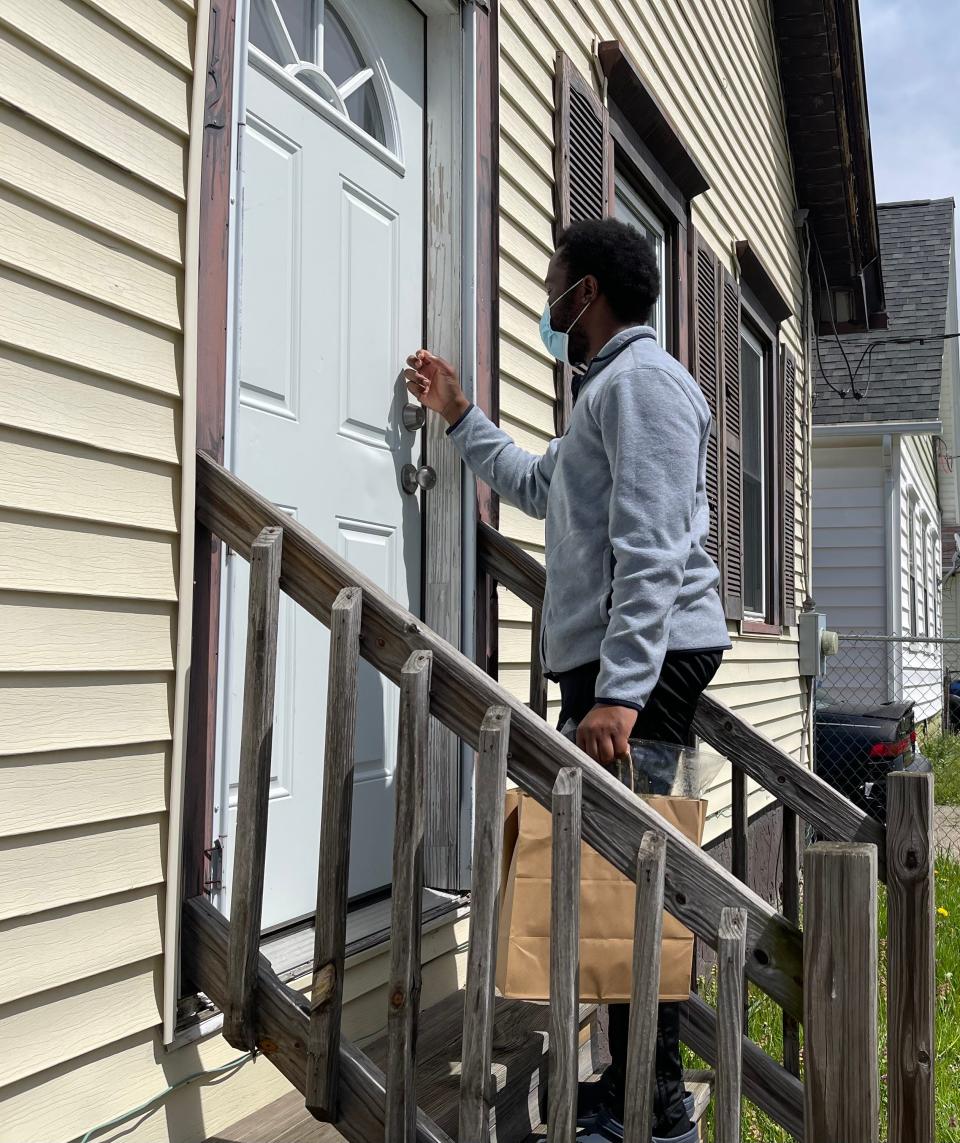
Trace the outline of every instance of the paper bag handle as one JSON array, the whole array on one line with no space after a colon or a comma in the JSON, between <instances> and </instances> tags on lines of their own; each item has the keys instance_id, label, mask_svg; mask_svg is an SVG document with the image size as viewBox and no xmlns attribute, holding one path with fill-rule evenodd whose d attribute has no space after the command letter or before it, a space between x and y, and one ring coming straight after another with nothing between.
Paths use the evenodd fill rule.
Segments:
<instances>
[{"instance_id":1,"label":"paper bag handle","mask_svg":"<svg viewBox=\"0 0 960 1143\"><path fill-rule=\"evenodd\" d=\"M631 756L628 754L619 756L615 760L617 780L629 788L632 793L636 794L635 785L634 770Z\"/></svg>"}]
</instances>

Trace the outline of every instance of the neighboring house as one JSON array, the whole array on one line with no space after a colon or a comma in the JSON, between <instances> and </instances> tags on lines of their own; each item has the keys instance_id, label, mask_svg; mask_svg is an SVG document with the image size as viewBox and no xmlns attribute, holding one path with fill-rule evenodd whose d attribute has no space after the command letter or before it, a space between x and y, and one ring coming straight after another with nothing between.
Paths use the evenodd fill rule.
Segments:
<instances>
[{"instance_id":1,"label":"neighboring house","mask_svg":"<svg viewBox=\"0 0 960 1143\"><path fill-rule=\"evenodd\" d=\"M867 333L833 332L829 315L821 310L817 352L819 363L814 410L814 559L813 594L829 625L842 635L840 656L830 662L824 686L829 697L869 702L914 698L918 722L941 711L942 648L935 641L945 630L956 632L956 604L949 586L944 587L944 608L952 613L949 620L941 609L941 566L948 570L953 556L941 561L941 528L948 532L960 525L960 469L955 458L960 449L960 374L957 340L943 337L958 330L953 199L879 205L879 218L887 323ZM892 636L904 642L849 638L857 636Z\"/></svg>"},{"instance_id":2,"label":"neighboring house","mask_svg":"<svg viewBox=\"0 0 960 1143\"><path fill-rule=\"evenodd\" d=\"M530 669L529 611L475 583L476 515L538 555L542 528L465 481L450 446L432 420L422 438L398 375L404 352L423 342L458 362L476 400L529 447L542 450L569 413L569 376L554 369L537 339L543 278L558 223L611 212L646 229L661 259L665 295L654 319L664 344L695 372L717 417L709 477L724 601L734 642L715 691L802 763L809 757L808 688L798 669L796 612L809 592L809 369L804 359L805 260L811 233L836 287L853 291L851 319L866 324L883 305L857 11L853 0L809 0L802 21L761 0L457 3L445 0L200 0L0 0L0 589L3 607L0 704L0 1142L71 1140L192 1074L236 1057L179 973L180 900L206 893L229 910L248 568L195 525L195 449L206 450L524 695ZM328 637L324 627L283 601L265 919L274 968L301 984L313 936L299 921L314 910ZM389 886L397 693L364 667L359 742L345 1032L363 1043L384 1027L389 953L383 933ZM432 740L423 953L425 1005L463 983L468 923L471 758L448 733ZM261 1059L218 1083L170 1092L155 1115L97 1137L197 1142L288 1088ZM727 777L711 793L710 842L730 828ZM775 856L779 815L769 813L757 831Z\"/></svg>"},{"instance_id":3,"label":"neighboring house","mask_svg":"<svg viewBox=\"0 0 960 1143\"><path fill-rule=\"evenodd\" d=\"M943 574L941 584L942 612L942 632L947 640L960 639L960 551L957 538L960 533L960 525L943 527L941 537ZM947 643L944 648L944 669L955 677L960 675L960 648Z\"/></svg>"}]
</instances>

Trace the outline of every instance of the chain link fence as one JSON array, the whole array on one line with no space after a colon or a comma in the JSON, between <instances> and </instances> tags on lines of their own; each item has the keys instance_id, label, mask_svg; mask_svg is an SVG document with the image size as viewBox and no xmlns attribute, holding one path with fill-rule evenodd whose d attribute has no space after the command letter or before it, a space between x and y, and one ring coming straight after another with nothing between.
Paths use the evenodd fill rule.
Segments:
<instances>
[{"instance_id":1,"label":"chain link fence","mask_svg":"<svg viewBox=\"0 0 960 1143\"><path fill-rule=\"evenodd\" d=\"M815 764L818 774L881 822L886 816L886 775L895 769L934 770L935 784L937 845L960 859L960 638L925 638L864 633L841 633L839 654L828 660L826 676L818 683L815 712Z\"/></svg>"}]
</instances>

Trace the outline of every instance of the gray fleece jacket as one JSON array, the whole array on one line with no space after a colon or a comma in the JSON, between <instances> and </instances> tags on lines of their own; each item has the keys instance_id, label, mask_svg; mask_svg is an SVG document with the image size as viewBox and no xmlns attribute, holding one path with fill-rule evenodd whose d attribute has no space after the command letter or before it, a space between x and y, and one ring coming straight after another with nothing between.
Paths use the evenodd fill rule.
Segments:
<instances>
[{"instance_id":1,"label":"gray fleece jacket","mask_svg":"<svg viewBox=\"0 0 960 1143\"><path fill-rule=\"evenodd\" d=\"M551 676L600 659L597 700L642 709L657 681L667 651L728 648L730 644L717 587L720 576L704 545L711 525L705 487L706 452L712 419L697 383L681 365L657 345L653 329L639 325L619 333L599 353L581 381L568 432L551 442L544 457L525 452L474 406L448 433L468 466L506 501L546 523L546 587L541 644L544 667Z\"/></svg>"}]
</instances>

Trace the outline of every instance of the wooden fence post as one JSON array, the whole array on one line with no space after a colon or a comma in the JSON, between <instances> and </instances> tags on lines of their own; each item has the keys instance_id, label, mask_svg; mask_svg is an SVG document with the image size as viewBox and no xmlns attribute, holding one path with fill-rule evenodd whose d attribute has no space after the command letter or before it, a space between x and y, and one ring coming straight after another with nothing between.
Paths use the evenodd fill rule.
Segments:
<instances>
[{"instance_id":1,"label":"wooden fence post","mask_svg":"<svg viewBox=\"0 0 960 1143\"><path fill-rule=\"evenodd\" d=\"M283 532L279 527L265 527L251 547L247 637L242 714L236 828L229 942L228 977L229 1001L225 1009L223 1035L233 1048L252 1049L256 1044L254 995L257 977L267 836L279 612L280 579Z\"/></svg>"},{"instance_id":2,"label":"wooden fence post","mask_svg":"<svg viewBox=\"0 0 960 1143\"><path fill-rule=\"evenodd\" d=\"M332 608L329 664L317 900L306 1079L306 1106L316 1118L332 1123L336 1115L347 913L347 899L355 757L355 734L358 693L359 645L362 602L361 588L351 587L341 590Z\"/></svg>"},{"instance_id":3,"label":"wooden fence post","mask_svg":"<svg viewBox=\"0 0 960 1143\"><path fill-rule=\"evenodd\" d=\"M933 775L924 773L891 773L887 779L888 916L887 920L889 1143L933 1143L935 1107L935 1013L936 1007L933 806Z\"/></svg>"},{"instance_id":4,"label":"wooden fence post","mask_svg":"<svg viewBox=\"0 0 960 1143\"><path fill-rule=\"evenodd\" d=\"M873 845L822 842L807 849L805 858L804 915L805 1143L877 1143L879 1130L877 963L877 852Z\"/></svg>"},{"instance_id":5,"label":"wooden fence post","mask_svg":"<svg viewBox=\"0 0 960 1143\"><path fill-rule=\"evenodd\" d=\"M388 1011L385 1128L385 1143L413 1143L416 1138L416 1053L421 981L421 947L425 788L430 710L431 651L414 651L402 669L397 764L395 779L395 824L391 918L391 966L388 990Z\"/></svg>"},{"instance_id":6,"label":"wooden fence post","mask_svg":"<svg viewBox=\"0 0 960 1143\"><path fill-rule=\"evenodd\" d=\"M744 973L746 930L746 914L743 909L724 908L718 933L717 955L718 971L718 1018L716 1075L717 1087L716 1143L739 1143L741 1122L743 1015L744 1011Z\"/></svg>"},{"instance_id":7,"label":"wooden fence post","mask_svg":"<svg viewBox=\"0 0 960 1143\"><path fill-rule=\"evenodd\" d=\"M475 776L476 784L470 938L465 993L458 1139L485 1143L489 1137L488 1091L490 1080L495 1002L495 976L505 800L510 714L505 707L491 707L483 720Z\"/></svg>"},{"instance_id":8,"label":"wooden fence post","mask_svg":"<svg viewBox=\"0 0 960 1143\"><path fill-rule=\"evenodd\" d=\"M570 767L561 770L555 782L552 798L552 885L550 939L550 1048L548 1095L548 1123L550 1143L573 1143L576 1133L578 1079L580 884L582 775L579 769Z\"/></svg>"},{"instance_id":9,"label":"wooden fence post","mask_svg":"<svg viewBox=\"0 0 960 1143\"><path fill-rule=\"evenodd\" d=\"M638 851L631 998L629 1023L624 1126L624 1143L649 1143L653 1111L653 1088L660 976L666 842L662 835L649 831L643 837Z\"/></svg>"}]
</instances>

